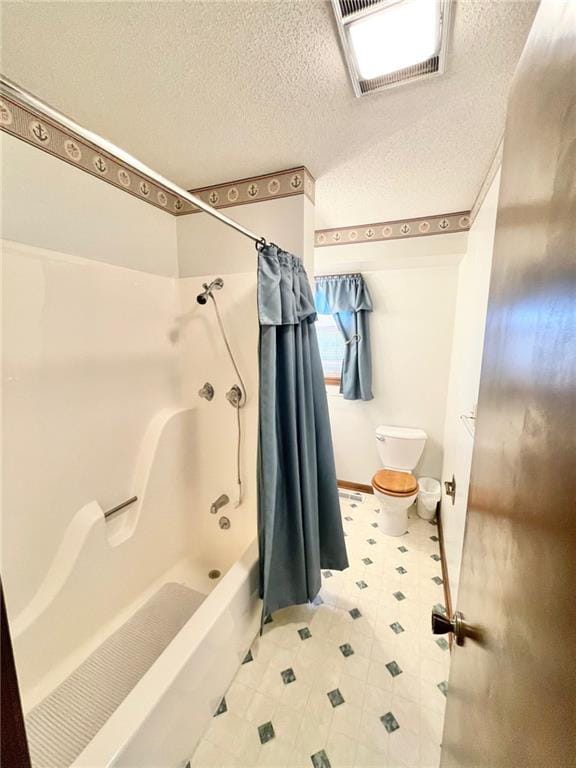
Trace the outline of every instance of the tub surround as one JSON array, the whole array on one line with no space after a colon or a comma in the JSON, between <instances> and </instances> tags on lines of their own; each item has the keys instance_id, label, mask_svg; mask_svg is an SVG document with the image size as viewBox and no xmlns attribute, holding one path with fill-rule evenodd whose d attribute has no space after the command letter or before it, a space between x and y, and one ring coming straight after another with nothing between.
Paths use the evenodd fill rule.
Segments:
<instances>
[{"instance_id":1,"label":"tub surround","mask_svg":"<svg viewBox=\"0 0 576 768\"><path fill-rule=\"evenodd\" d=\"M217 326L213 306L199 306L195 300L204 282L210 283L215 274L179 279L178 284L178 311L172 334L179 351L179 383L183 403L194 410L196 417L197 450L194 455L195 476L193 497L198 513L195 523L196 534L201 538L207 566L211 552L219 552L225 563L233 562L250 543L256 534L257 475L256 464L258 429L258 321L256 307L256 272L224 275L224 286L216 298L222 319L239 368L246 385L247 397L240 413L242 431L241 452L241 468L244 502L238 509L233 505L237 494L236 475L236 411L225 399L225 394L237 380ZM210 506L224 492L232 501L220 511L231 520L230 530L222 531L218 524L219 515L210 514ZM214 386L215 395L211 403L199 397L198 392L207 380ZM205 217L188 217L197 220Z\"/></svg>"},{"instance_id":2,"label":"tub surround","mask_svg":"<svg viewBox=\"0 0 576 768\"><path fill-rule=\"evenodd\" d=\"M195 413L190 409L161 412L152 422L144 437L135 471L135 490L139 498L137 503L107 520L97 500L89 502L73 516L38 590L21 612L14 616L11 627L16 655L20 663L20 680L24 705L27 710L56 686L96 647L139 606L172 569L177 562L181 573L187 572L187 584L205 594L214 586L200 567L186 566L186 560L193 552L190 545L194 535L187 510L192 484L179 470L180 452L194 454ZM158 509L162 509L162 527L166 529L151 552L150 541L157 537Z\"/></svg>"},{"instance_id":3,"label":"tub surround","mask_svg":"<svg viewBox=\"0 0 576 768\"><path fill-rule=\"evenodd\" d=\"M10 620L22 611L42 585L68 527L77 512L94 500L105 510L134 495L134 475L143 437L152 419L162 410L179 407L178 352L167 336L175 311L175 282L170 278L43 249L2 241L3 289L3 446L4 450L2 540L3 578ZM131 518L135 506L119 514Z\"/></svg>"},{"instance_id":4,"label":"tub surround","mask_svg":"<svg viewBox=\"0 0 576 768\"><path fill-rule=\"evenodd\" d=\"M142 676L73 764L86 766L123 764L132 759L139 767L178 763L191 753L257 631L259 615L255 537L255 416L257 412L255 290L253 274L229 289L221 307L250 395L243 413L246 496L241 508L229 511L233 529L222 532L208 505L234 477L234 441L221 441L234 425L235 413L222 399L235 374L224 365L214 314L196 313L189 322L180 322L192 305L180 306L176 280L16 243L3 242L5 380L4 385L4 450L15 462L4 469L4 503L19 514L3 516L3 565L17 665L26 713L77 671L95 653L171 582L181 585L202 597L202 604ZM199 399L182 363L190 349L210 351L193 375L211 378L217 387L213 403ZM105 521L103 510L135 494L139 501ZM210 444L205 439L217 414L222 427ZM36 479L23 496L20 492L24 469ZM214 568L224 574L218 581L208 578ZM201 279L188 286L196 296ZM212 474L202 473L202 462L212 467ZM196 702L191 719L189 701Z\"/></svg>"}]
</instances>

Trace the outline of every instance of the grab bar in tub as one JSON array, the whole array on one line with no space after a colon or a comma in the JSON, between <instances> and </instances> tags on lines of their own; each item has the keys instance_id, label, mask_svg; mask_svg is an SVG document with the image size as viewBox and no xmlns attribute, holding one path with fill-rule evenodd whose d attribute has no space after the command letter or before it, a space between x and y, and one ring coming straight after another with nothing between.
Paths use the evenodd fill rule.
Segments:
<instances>
[{"instance_id":1,"label":"grab bar in tub","mask_svg":"<svg viewBox=\"0 0 576 768\"><path fill-rule=\"evenodd\" d=\"M109 517L115 513L121 510L130 505L138 500L138 496L133 496L125 501L110 509L104 512L104 517L105 519Z\"/></svg>"}]
</instances>

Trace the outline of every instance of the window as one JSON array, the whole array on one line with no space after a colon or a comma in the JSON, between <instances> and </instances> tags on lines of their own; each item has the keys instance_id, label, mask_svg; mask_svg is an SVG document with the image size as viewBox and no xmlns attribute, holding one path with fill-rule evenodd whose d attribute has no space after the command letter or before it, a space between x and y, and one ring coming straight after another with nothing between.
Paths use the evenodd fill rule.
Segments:
<instances>
[{"instance_id":1,"label":"window","mask_svg":"<svg viewBox=\"0 0 576 768\"><path fill-rule=\"evenodd\" d=\"M324 374L326 384L340 385L342 365L345 349L345 344L341 333L336 324L332 315L318 315L316 324L320 353Z\"/></svg>"}]
</instances>

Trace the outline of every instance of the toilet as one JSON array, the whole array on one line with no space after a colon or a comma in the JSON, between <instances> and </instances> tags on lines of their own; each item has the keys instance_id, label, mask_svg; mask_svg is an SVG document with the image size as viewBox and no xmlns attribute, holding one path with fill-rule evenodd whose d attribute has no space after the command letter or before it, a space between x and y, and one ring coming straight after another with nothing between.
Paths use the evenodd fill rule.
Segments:
<instances>
[{"instance_id":1,"label":"toilet","mask_svg":"<svg viewBox=\"0 0 576 768\"><path fill-rule=\"evenodd\" d=\"M407 531L408 509L418 497L418 482L412 473L422 455L428 435L421 429L381 425L376 428L376 437L378 450L383 469L376 472L372 479L372 487L381 507L380 529L385 533L392 536L401 536Z\"/></svg>"}]
</instances>

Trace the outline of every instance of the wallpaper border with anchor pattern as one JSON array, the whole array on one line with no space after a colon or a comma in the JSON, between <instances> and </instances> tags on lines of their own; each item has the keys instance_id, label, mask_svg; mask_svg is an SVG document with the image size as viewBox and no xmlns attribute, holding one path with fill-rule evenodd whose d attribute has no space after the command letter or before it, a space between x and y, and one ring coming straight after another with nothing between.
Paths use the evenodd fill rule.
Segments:
<instances>
[{"instance_id":1,"label":"wallpaper border with anchor pattern","mask_svg":"<svg viewBox=\"0 0 576 768\"><path fill-rule=\"evenodd\" d=\"M409 218L397 220L318 230L315 233L315 247L323 247L410 238L468 231L471 225L470 211L457 212L416 218Z\"/></svg>"},{"instance_id":2,"label":"wallpaper border with anchor pattern","mask_svg":"<svg viewBox=\"0 0 576 768\"><path fill-rule=\"evenodd\" d=\"M261 201L286 197L303 193L314 203L315 180L305 166L299 166L294 168L214 185L188 190L192 193L213 207L218 209ZM191 212L199 212L198 208Z\"/></svg>"},{"instance_id":3,"label":"wallpaper border with anchor pattern","mask_svg":"<svg viewBox=\"0 0 576 768\"><path fill-rule=\"evenodd\" d=\"M39 115L4 96L0 101L0 129L9 134L136 197L174 215L190 211L191 207L172 193L112 155L65 129L57 122Z\"/></svg>"},{"instance_id":4,"label":"wallpaper border with anchor pattern","mask_svg":"<svg viewBox=\"0 0 576 768\"><path fill-rule=\"evenodd\" d=\"M66 129L59 123L13 101L5 95L0 100L0 129L5 132L140 199L176 216L201 212L200 210L124 162ZM213 207L222 208L277 198L305 194L314 202L314 179L304 166L202 188L191 191Z\"/></svg>"},{"instance_id":5,"label":"wallpaper border with anchor pattern","mask_svg":"<svg viewBox=\"0 0 576 768\"><path fill-rule=\"evenodd\" d=\"M122 190L175 216L202 212L198 208L180 198L169 190L109 153L81 138L58 123L3 96L0 100L0 129ZM314 203L315 181L305 165L291 169L189 190L216 209L304 194ZM431 216L319 230L315 231L315 246L320 247L428 236L469 230L471 225L470 210Z\"/></svg>"}]
</instances>

